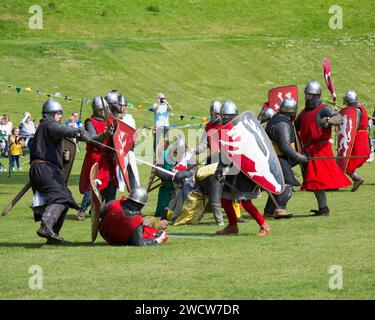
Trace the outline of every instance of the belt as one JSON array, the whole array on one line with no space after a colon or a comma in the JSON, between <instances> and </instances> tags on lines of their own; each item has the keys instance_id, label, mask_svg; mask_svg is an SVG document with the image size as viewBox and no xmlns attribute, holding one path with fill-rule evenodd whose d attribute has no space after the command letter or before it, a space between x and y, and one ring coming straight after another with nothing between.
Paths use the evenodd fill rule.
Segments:
<instances>
[{"instance_id":1,"label":"belt","mask_svg":"<svg viewBox=\"0 0 375 320\"><path fill-rule=\"evenodd\" d=\"M30 165L32 165L36 163L47 163L54 164L52 162L44 160L36 159L32 161Z\"/></svg>"},{"instance_id":2,"label":"belt","mask_svg":"<svg viewBox=\"0 0 375 320\"><path fill-rule=\"evenodd\" d=\"M87 154L94 154L103 155L112 156L112 154L107 152L87 152Z\"/></svg>"},{"instance_id":3,"label":"belt","mask_svg":"<svg viewBox=\"0 0 375 320\"><path fill-rule=\"evenodd\" d=\"M331 141L329 140L321 140L323 141L311 142L303 144L303 147L306 147L310 145L314 145L319 144L328 143Z\"/></svg>"}]
</instances>

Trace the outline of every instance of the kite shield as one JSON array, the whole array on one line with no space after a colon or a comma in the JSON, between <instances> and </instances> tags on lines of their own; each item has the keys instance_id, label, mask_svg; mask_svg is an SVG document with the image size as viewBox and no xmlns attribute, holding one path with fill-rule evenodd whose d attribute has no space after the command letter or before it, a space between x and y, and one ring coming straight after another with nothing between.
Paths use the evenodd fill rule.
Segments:
<instances>
[{"instance_id":1,"label":"kite shield","mask_svg":"<svg viewBox=\"0 0 375 320\"><path fill-rule=\"evenodd\" d=\"M357 112L355 107L346 107L340 111L341 116L342 114L343 119L342 123L338 127L338 137L337 142L338 140L337 153L338 157L337 162L339 167L345 172L348 165L354 144L357 128Z\"/></svg>"},{"instance_id":2,"label":"kite shield","mask_svg":"<svg viewBox=\"0 0 375 320\"><path fill-rule=\"evenodd\" d=\"M100 209L102 205L102 201L101 198L100 193L97 187L98 169L98 163L96 163L91 167L90 174L90 181L91 203L91 235L92 243L94 243L96 239L98 233L100 222Z\"/></svg>"},{"instance_id":3,"label":"kite shield","mask_svg":"<svg viewBox=\"0 0 375 320\"><path fill-rule=\"evenodd\" d=\"M68 183L68 181L73 165L76 153L77 148L75 142L69 139L63 137L62 142L63 161L62 176L63 176L66 183Z\"/></svg>"},{"instance_id":4,"label":"kite shield","mask_svg":"<svg viewBox=\"0 0 375 320\"><path fill-rule=\"evenodd\" d=\"M131 190L129 178L127 168L128 162L126 156L134 144L135 140L135 130L122 121L109 116L112 120L116 128L115 132L113 136L113 143L116 150L117 150L116 155L119 167L126 184L129 191Z\"/></svg>"},{"instance_id":5,"label":"kite shield","mask_svg":"<svg viewBox=\"0 0 375 320\"><path fill-rule=\"evenodd\" d=\"M269 107L273 109L277 112L279 112L280 104L281 106L282 101L288 98L295 100L298 104L298 87L295 85L287 85L289 86L284 86L276 87L268 91L268 97Z\"/></svg>"},{"instance_id":6,"label":"kite shield","mask_svg":"<svg viewBox=\"0 0 375 320\"><path fill-rule=\"evenodd\" d=\"M220 130L221 138L220 142L221 146L221 150L235 167L240 170L250 179L264 189L274 194L281 194L284 190L285 186L283 173L278 158L266 133L252 113L248 111L238 116L228 123Z\"/></svg>"}]
</instances>

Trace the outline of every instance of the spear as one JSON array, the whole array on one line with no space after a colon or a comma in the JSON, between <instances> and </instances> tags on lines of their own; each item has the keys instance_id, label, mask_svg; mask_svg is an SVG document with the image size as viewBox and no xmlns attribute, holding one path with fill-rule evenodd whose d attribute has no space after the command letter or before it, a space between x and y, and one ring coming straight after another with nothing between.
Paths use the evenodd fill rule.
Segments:
<instances>
[{"instance_id":1,"label":"spear","mask_svg":"<svg viewBox=\"0 0 375 320\"><path fill-rule=\"evenodd\" d=\"M350 158L348 159L361 158L366 158L366 159L370 156L324 156L320 157L308 157L309 160L318 160L335 159L343 159Z\"/></svg>"},{"instance_id":2,"label":"spear","mask_svg":"<svg viewBox=\"0 0 375 320\"><path fill-rule=\"evenodd\" d=\"M339 108L342 109L346 107L341 105L340 105L334 102L328 100L324 100L324 102L326 102L330 104L334 105ZM369 116L368 115L368 119L370 119L375 120L375 117Z\"/></svg>"}]
</instances>

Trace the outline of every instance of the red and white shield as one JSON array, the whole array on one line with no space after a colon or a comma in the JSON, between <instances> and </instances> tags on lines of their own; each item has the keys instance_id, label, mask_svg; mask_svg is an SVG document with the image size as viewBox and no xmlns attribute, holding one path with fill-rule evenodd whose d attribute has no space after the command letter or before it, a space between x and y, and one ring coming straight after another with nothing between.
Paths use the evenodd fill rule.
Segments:
<instances>
[{"instance_id":1,"label":"red and white shield","mask_svg":"<svg viewBox=\"0 0 375 320\"><path fill-rule=\"evenodd\" d=\"M117 150L116 155L119 167L124 179L128 189L130 192L130 185L128 173L127 168L128 163L126 157L130 149L133 145L136 138L136 134L134 129L122 121L118 119L108 116L113 122L116 128L115 132L113 136L113 143L116 150Z\"/></svg>"},{"instance_id":2,"label":"red and white shield","mask_svg":"<svg viewBox=\"0 0 375 320\"><path fill-rule=\"evenodd\" d=\"M346 107L340 111L341 116L342 114L343 119L342 123L338 127L338 138L337 155L342 158L337 159L338 166L345 172L346 169L351 155L355 139L357 128L357 112L355 107Z\"/></svg>"},{"instance_id":3,"label":"red and white shield","mask_svg":"<svg viewBox=\"0 0 375 320\"><path fill-rule=\"evenodd\" d=\"M268 97L269 107L273 109L277 112L278 112L281 104L283 100L287 99L287 98L295 100L298 104L298 87L295 85L287 85L289 86L284 86L276 87L268 91Z\"/></svg>"},{"instance_id":4,"label":"red and white shield","mask_svg":"<svg viewBox=\"0 0 375 320\"><path fill-rule=\"evenodd\" d=\"M279 160L269 139L266 133L255 117L251 112L248 111L240 115L224 126L220 131L220 139L221 151L233 162L234 166L240 170L250 179L264 189L275 194L281 194L285 187L284 178Z\"/></svg>"}]
</instances>

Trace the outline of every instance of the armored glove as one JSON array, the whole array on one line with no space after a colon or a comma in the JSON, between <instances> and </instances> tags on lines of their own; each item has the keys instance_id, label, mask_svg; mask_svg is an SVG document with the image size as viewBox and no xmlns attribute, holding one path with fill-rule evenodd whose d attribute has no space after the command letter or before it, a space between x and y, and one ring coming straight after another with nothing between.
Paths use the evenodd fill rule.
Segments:
<instances>
[{"instance_id":1,"label":"armored glove","mask_svg":"<svg viewBox=\"0 0 375 320\"><path fill-rule=\"evenodd\" d=\"M181 182L186 178L190 177L190 172L186 170L185 171L177 172L174 177L173 180L174 181L177 183L180 183Z\"/></svg>"},{"instance_id":2,"label":"armored glove","mask_svg":"<svg viewBox=\"0 0 375 320\"><path fill-rule=\"evenodd\" d=\"M298 157L297 161L302 164L307 164L308 160L308 157L306 155L302 154Z\"/></svg>"},{"instance_id":3,"label":"armored glove","mask_svg":"<svg viewBox=\"0 0 375 320\"><path fill-rule=\"evenodd\" d=\"M160 245L163 241L164 239L165 241L166 235L165 231L164 231L159 235L161 236L159 236L155 239L156 243Z\"/></svg>"},{"instance_id":4,"label":"armored glove","mask_svg":"<svg viewBox=\"0 0 375 320\"><path fill-rule=\"evenodd\" d=\"M224 183L225 177L223 173L223 170L221 169L217 169L214 175L216 180L221 183Z\"/></svg>"},{"instance_id":5,"label":"armored glove","mask_svg":"<svg viewBox=\"0 0 375 320\"><path fill-rule=\"evenodd\" d=\"M326 128L332 125L335 126L336 126L340 125L342 121L342 117L341 114L336 114L336 115L329 117L323 117L320 121L321 126L324 128Z\"/></svg>"},{"instance_id":6,"label":"armored glove","mask_svg":"<svg viewBox=\"0 0 375 320\"><path fill-rule=\"evenodd\" d=\"M79 130L78 128L78 138L83 141L87 143L90 143L92 141L92 137L90 133L89 132L85 130L80 128Z\"/></svg>"},{"instance_id":7,"label":"armored glove","mask_svg":"<svg viewBox=\"0 0 375 320\"><path fill-rule=\"evenodd\" d=\"M109 126L111 127L107 127L106 132L107 135L112 136L114 135L115 131L116 130L114 126Z\"/></svg>"}]
</instances>

